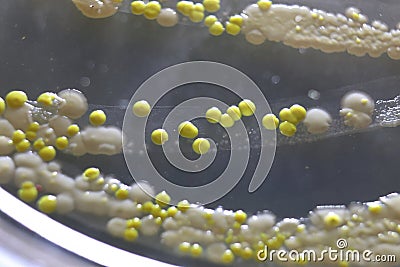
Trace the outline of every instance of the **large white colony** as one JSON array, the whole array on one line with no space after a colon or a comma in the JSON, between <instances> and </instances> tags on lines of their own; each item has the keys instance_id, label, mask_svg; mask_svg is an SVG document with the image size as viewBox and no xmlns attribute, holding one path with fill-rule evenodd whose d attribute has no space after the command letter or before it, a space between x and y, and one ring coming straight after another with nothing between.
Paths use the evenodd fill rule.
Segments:
<instances>
[{"instance_id":1,"label":"large white colony","mask_svg":"<svg viewBox=\"0 0 400 267\"><path fill-rule=\"evenodd\" d=\"M341 104L342 108L340 111L340 115L344 117L344 123L348 126L356 128L364 128L371 124L372 120L372 115L374 111L375 105L374 101L371 97L366 94L362 92L352 92L345 95L342 99Z\"/></svg>"},{"instance_id":2,"label":"large white colony","mask_svg":"<svg viewBox=\"0 0 400 267\"><path fill-rule=\"evenodd\" d=\"M256 4L251 4L244 11L244 20L242 31L248 41L253 44L259 45L267 40L279 42L283 42L286 45L296 48L307 48L311 47L327 53L347 51L350 55L363 56L367 54L373 57L378 57L386 52L391 59L400 59L400 29L389 30L385 23L378 21L373 21L372 24L368 24L368 18L357 9L352 7L346 10L345 15L329 13L321 10L313 10L305 6L277 4L272 4L268 9L263 10Z\"/></svg>"}]
</instances>

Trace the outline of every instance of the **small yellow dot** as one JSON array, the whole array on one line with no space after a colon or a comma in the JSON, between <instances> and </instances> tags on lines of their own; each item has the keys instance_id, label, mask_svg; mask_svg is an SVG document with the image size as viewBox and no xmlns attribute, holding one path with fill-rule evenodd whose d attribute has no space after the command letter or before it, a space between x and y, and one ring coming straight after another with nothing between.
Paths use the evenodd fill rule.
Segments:
<instances>
[{"instance_id":1,"label":"small yellow dot","mask_svg":"<svg viewBox=\"0 0 400 267\"><path fill-rule=\"evenodd\" d=\"M314 12L313 13L312 11L311 16L313 19L317 19L318 18L318 14Z\"/></svg>"},{"instance_id":2,"label":"small yellow dot","mask_svg":"<svg viewBox=\"0 0 400 267\"><path fill-rule=\"evenodd\" d=\"M361 39L357 37L356 36L356 40L355 40L357 44L361 44Z\"/></svg>"},{"instance_id":3,"label":"small yellow dot","mask_svg":"<svg viewBox=\"0 0 400 267\"><path fill-rule=\"evenodd\" d=\"M216 22L212 24L209 28L209 33L214 36L218 36L222 34L225 30L225 29L222 24L221 22L217 21Z\"/></svg>"},{"instance_id":4,"label":"small yellow dot","mask_svg":"<svg viewBox=\"0 0 400 267\"><path fill-rule=\"evenodd\" d=\"M29 150L30 148L30 142L26 139L23 140L17 144L16 143L15 147L18 153L19 152L25 152Z\"/></svg>"},{"instance_id":5,"label":"small yellow dot","mask_svg":"<svg viewBox=\"0 0 400 267\"><path fill-rule=\"evenodd\" d=\"M194 3L191 1L179 1L176 6L177 6L177 10L185 16L189 16L190 12L194 9Z\"/></svg>"},{"instance_id":6,"label":"small yellow dot","mask_svg":"<svg viewBox=\"0 0 400 267\"><path fill-rule=\"evenodd\" d=\"M214 24L214 23L218 21L217 17L213 15L208 15L204 20L204 25L208 27L209 27Z\"/></svg>"},{"instance_id":7,"label":"small yellow dot","mask_svg":"<svg viewBox=\"0 0 400 267\"><path fill-rule=\"evenodd\" d=\"M63 136L56 138L56 142L55 145L57 149L62 150L66 149L68 147L69 143L68 138L64 136Z\"/></svg>"},{"instance_id":8,"label":"small yellow dot","mask_svg":"<svg viewBox=\"0 0 400 267\"><path fill-rule=\"evenodd\" d=\"M159 216L162 209L161 208L158 204L153 204L151 211L150 210L151 215L155 216L153 217L157 217Z\"/></svg>"},{"instance_id":9,"label":"small yellow dot","mask_svg":"<svg viewBox=\"0 0 400 267\"><path fill-rule=\"evenodd\" d=\"M247 218L247 214L241 210L239 210L235 212L234 217L235 221L236 221L242 224L243 223L245 222Z\"/></svg>"},{"instance_id":10,"label":"small yellow dot","mask_svg":"<svg viewBox=\"0 0 400 267\"><path fill-rule=\"evenodd\" d=\"M207 220L212 220L213 215L213 211L209 210L206 210L204 214L203 212L203 217Z\"/></svg>"},{"instance_id":11,"label":"small yellow dot","mask_svg":"<svg viewBox=\"0 0 400 267\"><path fill-rule=\"evenodd\" d=\"M129 242L135 241L138 237L138 231L134 228L129 228L124 231L124 239L127 241L131 241Z\"/></svg>"},{"instance_id":12,"label":"small yellow dot","mask_svg":"<svg viewBox=\"0 0 400 267\"><path fill-rule=\"evenodd\" d=\"M38 193L37 189L33 183L29 181L22 183L21 187L18 191L18 194L19 198L25 202L29 203L32 202L37 199Z\"/></svg>"},{"instance_id":13,"label":"small yellow dot","mask_svg":"<svg viewBox=\"0 0 400 267\"><path fill-rule=\"evenodd\" d=\"M144 10L144 17L147 19L152 20L156 19L161 10L161 6L159 2L157 1L151 1L147 3Z\"/></svg>"},{"instance_id":14,"label":"small yellow dot","mask_svg":"<svg viewBox=\"0 0 400 267\"><path fill-rule=\"evenodd\" d=\"M281 121L287 121L291 123L296 125L298 123L298 119L297 119L289 108L283 108L279 113L279 117Z\"/></svg>"},{"instance_id":15,"label":"small yellow dot","mask_svg":"<svg viewBox=\"0 0 400 267\"><path fill-rule=\"evenodd\" d=\"M267 240L266 244L268 247L269 248L274 249L278 249L282 246L283 242L284 241L280 240L276 237L273 237L268 240ZM261 242L258 247L258 249L264 248L264 246L263 242Z\"/></svg>"},{"instance_id":16,"label":"small yellow dot","mask_svg":"<svg viewBox=\"0 0 400 267\"><path fill-rule=\"evenodd\" d=\"M242 245L239 243L234 243L230 245L230 247L231 251L236 255L239 255L242 251Z\"/></svg>"},{"instance_id":17,"label":"small yellow dot","mask_svg":"<svg viewBox=\"0 0 400 267\"><path fill-rule=\"evenodd\" d=\"M352 15L352 19L356 21L360 19L360 14L356 12L353 12Z\"/></svg>"},{"instance_id":18,"label":"small yellow dot","mask_svg":"<svg viewBox=\"0 0 400 267\"><path fill-rule=\"evenodd\" d=\"M198 138L193 142L192 146L192 150L193 148L194 152L201 155L205 154L209 151L210 147L210 143L207 139L203 138Z\"/></svg>"},{"instance_id":19,"label":"small yellow dot","mask_svg":"<svg viewBox=\"0 0 400 267\"><path fill-rule=\"evenodd\" d=\"M54 159L56 155L56 151L53 146L46 146L41 149L40 149L38 153L42 160L46 161L50 161Z\"/></svg>"},{"instance_id":20,"label":"small yellow dot","mask_svg":"<svg viewBox=\"0 0 400 267\"><path fill-rule=\"evenodd\" d=\"M134 104L132 109L135 116L136 115L138 117L144 117L148 116L151 110L150 104L146 101L144 100L140 100L142 101L138 101Z\"/></svg>"},{"instance_id":21,"label":"small yellow dot","mask_svg":"<svg viewBox=\"0 0 400 267\"><path fill-rule=\"evenodd\" d=\"M163 129L157 129L152 132L151 137L152 142L157 145L161 145L168 141L168 133Z\"/></svg>"},{"instance_id":22,"label":"small yellow dot","mask_svg":"<svg viewBox=\"0 0 400 267\"><path fill-rule=\"evenodd\" d=\"M142 15L144 12L146 4L142 1L135 1L131 2L131 12L135 15Z\"/></svg>"},{"instance_id":23,"label":"small yellow dot","mask_svg":"<svg viewBox=\"0 0 400 267\"><path fill-rule=\"evenodd\" d=\"M239 15L234 15L229 18L229 22L237 25L241 27L243 23L243 17Z\"/></svg>"},{"instance_id":24,"label":"small yellow dot","mask_svg":"<svg viewBox=\"0 0 400 267\"><path fill-rule=\"evenodd\" d=\"M190 252L191 246L189 242L181 242L183 243L179 244L179 251L185 253L186 253Z\"/></svg>"},{"instance_id":25,"label":"small yellow dot","mask_svg":"<svg viewBox=\"0 0 400 267\"><path fill-rule=\"evenodd\" d=\"M57 206L57 200L56 196L50 195L45 195L40 198L37 203L39 210L43 212L48 214L52 213L56 210Z\"/></svg>"},{"instance_id":26,"label":"small yellow dot","mask_svg":"<svg viewBox=\"0 0 400 267\"><path fill-rule=\"evenodd\" d=\"M201 22L204 18L204 12L196 11L194 10L190 13L189 18L192 22L198 23Z\"/></svg>"},{"instance_id":27,"label":"small yellow dot","mask_svg":"<svg viewBox=\"0 0 400 267\"><path fill-rule=\"evenodd\" d=\"M233 105L229 107L226 112L234 121L237 121L241 119L242 115L240 110L238 106Z\"/></svg>"},{"instance_id":28,"label":"small yellow dot","mask_svg":"<svg viewBox=\"0 0 400 267\"><path fill-rule=\"evenodd\" d=\"M272 4L272 2L267 0L261 0L257 2L258 7L262 10L264 11L269 10Z\"/></svg>"},{"instance_id":29,"label":"small yellow dot","mask_svg":"<svg viewBox=\"0 0 400 267\"><path fill-rule=\"evenodd\" d=\"M155 204L150 201L145 201L147 202L143 203L142 208L143 211L147 213L151 213L153 209L154 205Z\"/></svg>"},{"instance_id":30,"label":"small yellow dot","mask_svg":"<svg viewBox=\"0 0 400 267\"><path fill-rule=\"evenodd\" d=\"M196 257L197 257L201 256L203 252L203 248L198 244L197 243L192 245L190 250L191 256Z\"/></svg>"},{"instance_id":31,"label":"small yellow dot","mask_svg":"<svg viewBox=\"0 0 400 267\"><path fill-rule=\"evenodd\" d=\"M99 126L103 125L106 121L106 114L101 110L96 110L92 112L91 113L89 116L89 122L94 126Z\"/></svg>"},{"instance_id":32,"label":"small yellow dot","mask_svg":"<svg viewBox=\"0 0 400 267\"><path fill-rule=\"evenodd\" d=\"M256 110L256 106L255 105L251 100L245 99L241 101L238 106L243 116L252 116Z\"/></svg>"},{"instance_id":33,"label":"small yellow dot","mask_svg":"<svg viewBox=\"0 0 400 267\"><path fill-rule=\"evenodd\" d=\"M253 256L253 250L249 247L245 247L242 251L240 256L244 259L251 259Z\"/></svg>"},{"instance_id":34,"label":"small yellow dot","mask_svg":"<svg viewBox=\"0 0 400 267\"><path fill-rule=\"evenodd\" d=\"M35 142L34 140L33 147L34 149L38 151L43 148L45 147L45 143L42 138L37 139Z\"/></svg>"},{"instance_id":35,"label":"small yellow dot","mask_svg":"<svg viewBox=\"0 0 400 267\"><path fill-rule=\"evenodd\" d=\"M30 141L34 141L37 137L37 136L36 132L30 131L28 131L24 134L26 135L26 139L28 139Z\"/></svg>"},{"instance_id":36,"label":"small yellow dot","mask_svg":"<svg viewBox=\"0 0 400 267\"><path fill-rule=\"evenodd\" d=\"M221 116L222 114L220 110L216 107L211 107L213 108L208 109L205 115L208 122L212 123L216 123L220 122Z\"/></svg>"},{"instance_id":37,"label":"small yellow dot","mask_svg":"<svg viewBox=\"0 0 400 267\"><path fill-rule=\"evenodd\" d=\"M136 217L128 220L127 219L126 226L128 228L134 228L139 229L141 227L142 223L140 219L141 218Z\"/></svg>"},{"instance_id":38,"label":"small yellow dot","mask_svg":"<svg viewBox=\"0 0 400 267\"><path fill-rule=\"evenodd\" d=\"M318 21L322 21L320 22L324 21L324 17L321 15L319 15L318 19L320 20Z\"/></svg>"},{"instance_id":39,"label":"small yellow dot","mask_svg":"<svg viewBox=\"0 0 400 267\"><path fill-rule=\"evenodd\" d=\"M11 139L15 145L16 144L17 144L26 138L26 136L24 132L20 130L15 130L17 131L14 131Z\"/></svg>"},{"instance_id":40,"label":"small yellow dot","mask_svg":"<svg viewBox=\"0 0 400 267\"><path fill-rule=\"evenodd\" d=\"M37 99L37 102L45 106L52 106L53 104L54 98L55 100L55 95L51 93L47 92L46 93L42 93Z\"/></svg>"},{"instance_id":41,"label":"small yellow dot","mask_svg":"<svg viewBox=\"0 0 400 267\"><path fill-rule=\"evenodd\" d=\"M77 124L74 124L70 125L67 129L67 133L69 137L73 137L74 136L78 133L79 133L80 129L78 125Z\"/></svg>"},{"instance_id":42,"label":"small yellow dot","mask_svg":"<svg viewBox=\"0 0 400 267\"><path fill-rule=\"evenodd\" d=\"M165 220L168 216L169 218L167 210L163 209L159 212L158 216L163 220Z\"/></svg>"},{"instance_id":43,"label":"small yellow dot","mask_svg":"<svg viewBox=\"0 0 400 267\"><path fill-rule=\"evenodd\" d=\"M234 228L232 229L240 229L241 227L241 223L237 222L234 222L232 227Z\"/></svg>"},{"instance_id":44,"label":"small yellow dot","mask_svg":"<svg viewBox=\"0 0 400 267\"><path fill-rule=\"evenodd\" d=\"M337 214L333 212L328 212L328 213L324 218L324 222L325 226L330 227L336 227L343 223L343 221L341 217Z\"/></svg>"},{"instance_id":45,"label":"small yellow dot","mask_svg":"<svg viewBox=\"0 0 400 267\"><path fill-rule=\"evenodd\" d=\"M225 128L229 128L233 126L235 122L233 118L227 114L225 113L226 114L222 114L220 120L220 125Z\"/></svg>"},{"instance_id":46,"label":"small yellow dot","mask_svg":"<svg viewBox=\"0 0 400 267\"><path fill-rule=\"evenodd\" d=\"M201 3L198 3L194 4L192 9L189 14L189 17L192 22L201 22L204 18L204 7Z\"/></svg>"},{"instance_id":47,"label":"small yellow dot","mask_svg":"<svg viewBox=\"0 0 400 267\"><path fill-rule=\"evenodd\" d=\"M299 233L301 233L305 231L306 227L304 224L301 224L297 226L296 231Z\"/></svg>"},{"instance_id":48,"label":"small yellow dot","mask_svg":"<svg viewBox=\"0 0 400 267\"><path fill-rule=\"evenodd\" d=\"M163 222L161 218L160 217L156 217L154 220L155 224L160 225L162 225L162 221Z\"/></svg>"},{"instance_id":49,"label":"small yellow dot","mask_svg":"<svg viewBox=\"0 0 400 267\"><path fill-rule=\"evenodd\" d=\"M181 212L185 212L190 208L190 204L187 200L183 200L179 202L177 206L177 209L181 211Z\"/></svg>"},{"instance_id":50,"label":"small yellow dot","mask_svg":"<svg viewBox=\"0 0 400 267\"><path fill-rule=\"evenodd\" d=\"M382 205L381 205L377 203L369 203L368 205L368 209L371 213L376 214L377 214L381 213L382 209Z\"/></svg>"},{"instance_id":51,"label":"small yellow dot","mask_svg":"<svg viewBox=\"0 0 400 267\"><path fill-rule=\"evenodd\" d=\"M35 122L34 122L30 124L28 128L28 131L37 132L40 128L40 127L39 123Z\"/></svg>"},{"instance_id":52,"label":"small yellow dot","mask_svg":"<svg viewBox=\"0 0 400 267\"><path fill-rule=\"evenodd\" d=\"M353 113L352 112L348 112L345 116L346 118L350 118L353 117Z\"/></svg>"},{"instance_id":53,"label":"small yellow dot","mask_svg":"<svg viewBox=\"0 0 400 267\"><path fill-rule=\"evenodd\" d=\"M263 117L262 121L263 127L269 130L276 130L279 125L279 119L273 114L267 114Z\"/></svg>"},{"instance_id":54,"label":"small yellow dot","mask_svg":"<svg viewBox=\"0 0 400 267\"><path fill-rule=\"evenodd\" d=\"M0 97L0 114L1 116L4 112L6 107L5 108L5 103L4 99Z\"/></svg>"},{"instance_id":55,"label":"small yellow dot","mask_svg":"<svg viewBox=\"0 0 400 267\"><path fill-rule=\"evenodd\" d=\"M96 180L96 185L104 185L105 181L103 177L101 177Z\"/></svg>"},{"instance_id":56,"label":"small yellow dot","mask_svg":"<svg viewBox=\"0 0 400 267\"><path fill-rule=\"evenodd\" d=\"M155 199L157 204L161 206L162 207L167 207L171 200L171 197L165 192L167 191L164 191L160 192L160 193L156 195Z\"/></svg>"},{"instance_id":57,"label":"small yellow dot","mask_svg":"<svg viewBox=\"0 0 400 267\"><path fill-rule=\"evenodd\" d=\"M129 195L129 191L125 188L119 188L115 193L115 197L119 200L123 200L127 199Z\"/></svg>"},{"instance_id":58,"label":"small yellow dot","mask_svg":"<svg viewBox=\"0 0 400 267\"><path fill-rule=\"evenodd\" d=\"M230 231L229 231L224 241L225 241L226 244L231 244L233 241L233 233Z\"/></svg>"},{"instance_id":59,"label":"small yellow dot","mask_svg":"<svg viewBox=\"0 0 400 267\"><path fill-rule=\"evenodd\" d=\"M33 182L29 181L26 181L22 183L20 187L22 189L29 189L35 187L35 184Z\"/></svg>"},{"instance_id":60,"label":"small yellow dot","mask_svg":"<svg viewBox=\"0 0 400 267\"><path fill-rule=\"evenodd\" d=\"M229 264L233 262L235 258L234 254L233 253L230 249L226 249L221 257L221 259L222 263L227 264Z\"/></svg>"},{"instance_id":61,"label":"small yellow dot","mask_svg":"<svg viewBox=\"0 0 400 267\"><path fill-rule=\"evenodd\" d=\"M279 127L281 134L286 136L289 137L293 136L296 133L297 129L295 125L287 121L283 121L279 126Z\"/></svg>"},{"instance_id":62,"label":"small yellow dot","mask_svg":"<svg viewBox=\"0 0 400 267\"><path fill-rule=\"evenodd\" d=\"M297 24L295 28L296 32L301 32L302 28L298 25Z\"/></svg>"},{"instance_id":63,"label":"small yellow dot","mask_svg":"<svg viewBox=\"0 0 400 267\"><path fill-rule=\"evenodd\" d=\"M226 22L226 32L231 35L235 36L239 34L241 30L241 27L236 24L230 22Z\"/></svg>"},{"instance_id":64,"label":"small yellow dot","mask_svg":"<svg viewBox=\"0 0 400 267\"><path fill-rule=\"evenodd\" d=\"M90 167L85 170L83 174L84 179L88 181L93 181L97 179L100 175L100 171L99 169L94 167Z\"/></svg>"},{"instance_id":65,"label":"small yellow dot","mask_svg":"<svg viewBox=\"0 0 400 267\"><path fill-rule=\"evenodd\" d=\"M291 114L297 119L297 122L300 122L304 120L306 116L306 109L302 106L298 104L295 104L291 106L290 109Z\"/></svg>"},{"instance_id":66,"label":"small yellow dot","mask_svg":"<svg viewBox=\"0 0 400 267\"><path fill-rule=\"evenodd\" d=\"M8 107L15 108L19 108L23 106L26 102L28 99L26 93L22 91L11 91L6 95L6 99L5 100Z\"/></svg>"},{"instance_id":67,"label":"small yellow dot","mask_svg":"<svg viewBox=\"0 0 400 267\"><path fill-rule=\"evenodd\" d=\"M192 122L188 121L183 121L185 122L180 123L178 127L178 131L180 136L191 139L195 138L198 134L198 129Z\"/></svg>"},{"instance_id":68,"label":"small yellow dot","mask_svg":"<svg viewBox=\"0 0 400 267\"><path fill-rule=\"evenodd\" d=\"M207 12L215 12L219 10L220 8L220 1L218 0L203 0L203 4Z\"/></svg>"},{"instance_id":69,"label":"small yellow dot","mask_svg":"<svg viewBox=\"0 0 400 267\"><path fill-rule=\"evenodd\" d=\"M172 206L173 207L169 207L167 210L167 213L169 217L173 217L178 213L178 209L176 207Z\"/></svg>"}]
</instances>

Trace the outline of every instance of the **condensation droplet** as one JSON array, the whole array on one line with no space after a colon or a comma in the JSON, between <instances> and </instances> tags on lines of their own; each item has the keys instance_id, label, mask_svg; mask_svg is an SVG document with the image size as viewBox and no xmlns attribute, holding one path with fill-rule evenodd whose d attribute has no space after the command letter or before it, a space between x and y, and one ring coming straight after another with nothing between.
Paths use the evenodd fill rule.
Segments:
<instances>
[{"instance_id":1,"label":"condensation droplet","mask_svg":"<svg viewBox=\"0 0 400 267\"><path fill-rule=\"evenodd\" d=\"M81 79L80 77L80 82L81 86L85 87L89 86L91 81L90 82L90 78L86 77L82 77Z\"/></svg>"},{"instance_id":2,"label":"condensation droplet","mask_svg":"<svg viewBox=\"0 0 400 267\"><path fill-rule=\"evenodd\" d=\"M271 80L273 84L278 84L280 81L280 76L276 75L272 76Z\"/></svg>"},{"instance_id":3,"label":"condensation droplet","mask_svg":"<svg viewBox=\"0 0 400 267\"><path fill-rule=\"evenodd\" d=\"M320 93L316 90L312 90L314 89L308 91L308 97L314 100L319 100L320 96Z\"/></svg>"}]
</instances>

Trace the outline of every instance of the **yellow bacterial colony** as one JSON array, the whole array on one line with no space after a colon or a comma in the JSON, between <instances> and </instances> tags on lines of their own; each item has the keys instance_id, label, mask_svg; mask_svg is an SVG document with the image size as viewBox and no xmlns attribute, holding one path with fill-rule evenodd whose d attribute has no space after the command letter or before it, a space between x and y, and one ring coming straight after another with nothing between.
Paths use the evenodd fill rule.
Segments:
<instances>
[{"instance_id":1,"label":"yellow bacterial colony","mask_svg":"<svg viewBox=\"0 0 400 267\"><path fill-rule=\"evenodd\" d=\"M219 0L205 0L197 2L183 0L172 3L161 1L151 1L133 0L131 4L131 14L142 16L150 20L156 20L161 26L168 27L174 26L187 17L192 23L205 25L212 36L219 36L225 33L229 35L236 36L242 33L248 42L257 46L268 40L282 43L295 48L315 48L327 53L338 52L347 52L352 55L378 57L385 53L391 58L396 60L400 59L400 29L389 29L385 23L375 20L370 23L367 17L354 7L347 8L343 14L335 14L303 6L280 4L276 4L268 0L261 0L247 6L242 12L226 17L226 15L219 17L219 10L223 9ZM102 18L114 15L121 4L122 0L72 0L82 13L91 18Z\"/></svg>"},{"instance_id":2,"label":"yellow bacterial colony","mask_svg":"<svg viewBox=\"0 0 400 267\"><path fill-rule=\"evenodd\" d=\"M151 185L143 181L127 186L117 179L106 176L98 166L89 166L75 178L62 173L60 164L55 161L58 153L65 153L80 156L85 154L100 155L116 155L122 152L122 131L116 127L106 126L106 112L100 109L90 110L85 96L80 91L68 89L57 93L45 92L36 101L29 101L26 94L21 91L12 91L0 100L0 184L13 183L17 188L17 195L24 202L35 203L38 209L46 214L57 213L64 214L75 211L109 218L106 228L110 234L129 242L135 242L146 236L159 235L161 243L184 255L228 265L235 262L260 260L257 256L264 248L285 250L294 249L301 251L308 249L318 251L344 238L349 242L349 248L361 251L368 249L379 251L385 254L399 256L400 236L400 194L391 194L371 203L354 203L350 206L321 206L312 211L307 219L286 218L279 220L270 212L262 212L252 215L240 210L211 209L182 200L171 206L171 198L166 191L156 193ZM318 108L307 109L300 104L282 108L277 115L270 113L264 115L261 122L266 131L279 131L286 138L296 135L298 125L303 123L310 134L322 134L329 129L331 118L327 112ZM375 100L363 92L350 92L342 98L340 114L345 125L356 128L366 127L371 123ZM227 108L225 113L215 106L203 111L204 121L216 127L235 128L235 123L253 115L257 108L251 99L245 99ZM193 122L184 121L176 126L180 136L191 141L193 151L201 156L210 150L210 143ZM141 120L150 113L150 104L144 99L133 104L131 112ZM160 127L151 133L151 140L156 146L168 142L168 133ZM51 108L57 110L47 121L34 121L33 113ZM81 128L75 121L88 112L88 126ZM285 264L299 265L299 261L290 261ZM264 8L268 8L268 2L259 4ZM217 8L211 4L207 8ZM338 266L346 266L341 261ZM358 242L365 239L369 242ZM155 196L153 200L148 194ZM389 265L394 262L385 262Z\"/></svg>"}]
</instances>

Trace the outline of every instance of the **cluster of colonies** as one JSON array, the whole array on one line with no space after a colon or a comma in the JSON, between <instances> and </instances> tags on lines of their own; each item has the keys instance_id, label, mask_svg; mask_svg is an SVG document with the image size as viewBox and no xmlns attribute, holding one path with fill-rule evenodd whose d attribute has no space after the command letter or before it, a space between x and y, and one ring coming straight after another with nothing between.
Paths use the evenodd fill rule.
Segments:
<instances>
[{"instance_id":1,"label":"cluster of colonies","mask_svg":"<svg viewBox=\"0 0 400 267\"><path fill-rule=\"evenodd\" d=\"M207 121L214 124L219 123L222 127L227 128L234 126L235 122L239 120L244 116L252 116L254 113L256 108L254 103L250 100L244 99L237 106L233 105L228 108L224 114L216 107L213 107L207 110L205 114ZM199 132L197 127L190 121L184 121L178 125L178 132L180 136L190 139L195 139L192 144L193 151L198 154L204 154L208 152L210 148L210 142L205 138L195 138L198 136ZM145 117L150 113L151 105L145 100L140 100L135 103L132 109L134 114L139 117ZM152 132L151 137L152 142L157 145L161 145L168 141L168 134L166 130L162 129L157 129Z\"/></svg>"},{"instance_id":2,"label":"cluster of colonies","mask_svg":"<svg viewBox=\"0 0 400 267\"><path fill-rule=\"evenodd\" d=\"M163 7L161 1L146 1L136 0L131 3L131 12L136 15L143 15L146 19L155 20L162 26L169 27L175 26L179 21L178 13L187 18L194 23L203 23L209 30L210 34L218 36L224 33L235 36L242 32L248 42L256 45L263 44L266 40L282 42L286 45L297 48L315 48L327 53L348 51L351 55L362 56L367 54L372 57L378 57L385 53L392 59L400 60L400 29L389 29L387 25L379 21L374 21L368 25L368 18L360 12L357 8L351 7L346 10L344 14L333 14L321 10L311 9L305 6L274 4L268 0L260 0L256 3L250 5L240 14L233 15L226 19L219 18L214 14L220 10L220 0L204 0L200 2L184 1L178 1L175 7ZM73 0L76 6L88 17L97 18L107 17L116 13L122 0Z\"/></svg>"},{"instance_id":3,"label":"cluster of colonies","mask_svg":"<svg viewBox=\"0 0 400 267\"><path fill-rule=\"evenodd\" d=\"M332 121L331 115L326 111L320 108L314 108L307 110L302 106L296 103L289 108L281 109L278 116L271 113L265 115L262 119L262 124L266 130L275 130L279 128L280 133L287 137L291 137L295 135L299 123L304 123L308 132L315 135L327 132ZM365 93L356 91L346 94L342 99L339 113L343 118L345 125L356 129L360 129L368 127L372 122L372 117L375 105L373 99ZM220 109L216 107L209 108L205 113L205 117L209 123L215 124L219 123L222 127L227 128L233 127L236 121L240 120L244 116L252 116L257 108L251 100L244 99L237 105L232 105L223 114ZM191 121L185 121L178 125L179 135L185 138L193 139L198 136L198 129ZM145 100L137 101L133 106L133 113L139 117L145 117L151 112L151 105ZM206 154L210 148L210 142L204 138L198 138L193 141L192 146L193 150L198 154ZM168 134L166 130L162 129L155 129L151 135L152 142L157 145L161 145L168 141Z\"/></svg>"},{"instance_id":4,"label":"cluster of colonies","mask_svg":"<svg viewBox=\"0 0 400 267\"><path fill-rule=\"evenodd\" d=\"M272 213L264 211L251 216L240 210L236 211L225 210L221 207L213 210L181 200L175 207L170 205L171 197L164 191L158 193L145 181L128 186L111 176L106 176L95 166L88 168L74 179L62 173L60 164L53 160L59 151L79 156L86 153L112 155L121 153L122 134L120 129L103 125L106 121L106 114L100 110L91 111L88 117L89 125L82 130L74 121L87 113L88 105L85 97L80 91L68 89L57 94L49 92L43 93L34 101L29 101L23 91L10 91L4 99L0 98L0 184L14 183L18 188L18 198L28 203L36 203L38 209L47 214L55 212L65 214L75 210L85 213L109 218L107 229L111 234L129 241L135 241L141 236L160 235L161 242L182 254L230 265L233 261L256 260L257 251L267 246L271 249L298 250L311 249L318 251L334 246L337 239L344 238L349 242L349 249L363 250L370 249L376 254L395 255L399 258L400 234L400 195L392 194L370 203L354 203L347 207L341 206L318 207L305 219L288 218L278 221ZM342 113L349 125L360 119L354 126L363 125L374 106L372 100L361 92L347 94L342 101ZM256 108L250 100L243 100L236 106L231 106L224 115L216 108L211 108L205 113L208 121L229 127L242 116L251 116ZM294 105L288 109L284 109L279 113L284 125L294 125L302 120L307 121L307 112L299 105ZM189 122L183 122L178 128L182 136L189 138L197 136L197 128ZM150 113L150 105L145 101L138 101L132 108L136 116L145 117ZM280 121L272 114L264 116L264 125L275 129ZM152 140L157 144L164 142L162 138ZM348 262L340 261L339 266L348 266ZM204 149L200 142L198 149L200 154ZM304 265L305 261L288 263ZM156 196L153 200L148 194Z\"/></svg>"}]
</instances>

